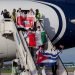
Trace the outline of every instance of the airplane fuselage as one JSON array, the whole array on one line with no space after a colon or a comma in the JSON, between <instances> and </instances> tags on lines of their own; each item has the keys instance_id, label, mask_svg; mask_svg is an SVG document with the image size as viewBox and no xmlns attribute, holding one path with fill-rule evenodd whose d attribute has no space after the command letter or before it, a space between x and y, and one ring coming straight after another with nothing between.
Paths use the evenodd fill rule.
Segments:
<instances>
[{"instance_id":1,"label":"airplane fuselage","mask_svg":"<svg viewBox=\"0 0 75 75\"><path fill-rule=\"evenodd\" d=\"M21 0L17 1L19 0L13 1L14 0L10 1L9 0L7 1L1 1L0 4L0 12L4 9L6 9L11 13L14 8L19 9L17 8L22 8L24 10L30 10L28 9L33 8L34 12L36 9L39 9L40 12L43 16L43 26L45 29L45 30L49 37L52 43L52 44L57 46L61 44L64 45L65 49L66 48L74 47L75 43L75 38L74 40L75 34L74 35L75 30L75 24L74 26L71 22L70 24L69 18L73 18L70 16L74 14L71 13L71 14L68 13L72 10L73 12L73 9L68 8L70 7L68 4L68 6L64 4L64 7L62 2L62 5L56 3L52 4L54 3L50 3L39 1L19 1ZM1 43L0 44L0 58L9 59L14 58L16 55L16 48L17 50L15 43L13 36L14 35L8 36L4 36L2 35L2 31L0 31L0 42L3 42ZM0 25L1 27L1 23Z\"/></svg>"}]
</instances>

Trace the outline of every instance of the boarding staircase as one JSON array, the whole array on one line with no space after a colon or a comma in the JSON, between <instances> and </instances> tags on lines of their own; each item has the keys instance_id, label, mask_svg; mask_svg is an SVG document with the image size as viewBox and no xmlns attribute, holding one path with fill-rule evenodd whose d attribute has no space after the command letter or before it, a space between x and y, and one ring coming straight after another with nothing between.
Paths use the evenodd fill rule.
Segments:
<instances>
[{"instance_id":1,"label":"boarding staircase","mask_svg":"<svg viewBox=\"0 0 75 75\"><path fill-rule=\"evenodd\" d=\"M68 73L60 57L60 55L57 63L58 63L57 75L68 75ZM41 27L46 33L48 40L48 50L52 50L51 49L53 46L51 42L49 37L50 37L46 31L46 28L43 27L45 27L44 24L44 20L43 19L39 21L41 21L41 23L37 22L40 24L37 24L41 26Z\"/></svg>"},{"instance_id":2,"label":"boarding staircase","mask_svg":"<svg viewBox=\"0 0 75 75\"><path fill-rule=\"evenodd\" d=\"M23 35L23 31L17 29L13 21L10 19L10 21L5 21L4 19L1 23L1 26L0 26L2 30L1 30L3 35L13 34L13 36L15 40L17 49L16 50L16 58L19 59L19 64L20 62L21 67L24 67L24 72L23 70L24 74L25 75L43 75L38 73L40 73L37 69L33 59L31 55L27 44L27 40L25 39ZM58 65L59 65L57 72L58 75L67 75L67 72L63 64L62 63L61 59L59 57L58 61ZM51 49L53 46L47 34L48 42L48 50L52 50ZM40 22L37 22L38 25L40 25L42 30L44 30L43 24L43 20L40 24ZM52 75L51 71L50 71L50 75ZM12 75L15 75L13 73L12 71ZM48 75L49 75L49 74L45 74Z\"/></svg>"}]
</instances>

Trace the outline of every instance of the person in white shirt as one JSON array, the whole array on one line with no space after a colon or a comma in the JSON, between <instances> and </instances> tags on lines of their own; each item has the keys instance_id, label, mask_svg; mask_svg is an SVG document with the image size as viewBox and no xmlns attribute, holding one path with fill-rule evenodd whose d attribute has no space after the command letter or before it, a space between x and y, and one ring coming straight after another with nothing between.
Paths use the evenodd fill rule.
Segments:
<instances>
[{"instance_id":1,"label":"person in white shirt","mask_svg":"<svg viewBox=\"0 0 75 75\"><path fill-rule=\"evenodd\" d=\"M36 21L35 15L33 11L33 9L30 9L27 13L26 17L26 21L25 28L27 29L31 28L32 30L34 28L34 24Z\"/></svg>"},{"instance_id":2,"label":"person in white shirt","mask_svg":"<svg viewBox=\"0 0 75 75\"><path fill-rule=\"evenodd\" d=\"M56 47L54 45L53 48L51 50L44 50L44 47L43 48L41 47L39 48L39 50L37 50L36 54L38 59L39 58L38 54L39 54L39 52L42 53L44 57L44 56L47 57L49 59L45 60L45 62L42 60L42 62L40 62L40 64L47 67L51 67L52 68L52 73L53 73L53 75L57 75L56 71L57 72L57 68L59 67L57 66L57 61L59 57L59 53L61 53L62 52L62 50L58 50L58 49L56 49ZM61 49L63 49L65 47L61 45L60 45ZM43 64L43 63L47 63L47 64ZM41 63L42 63L42 64Z\"/></svg>"},{"instance_id":3,"label":"person in white shirt","mask_svg":"<svg viewBox=\"0 0 75 75\"><path fill-rule=\"evenodd\" d=\"M59 53L63 52L61 51L63 50L56 49L56 47L54 45L50 52L51 56L50 62L51 64L52 71L53 75L57 75L57 67L58 69L57 61L59 57ZM62 49L65 47L61 45L59 47ZM48 50L46 51L45 52L45 53L49 53L49 50Z\"/></svg>"},{"instance_id":4,"label":"person in white shirt","mask_svg":"<svg viewBox=\"0 0 75 75\"><path fill-rule=\"evenodd\" d=\"M40 26L37 27L36 36L36 44L37 48L42 45L44 44L42 44L41 35L41 31Z\"/></svg>"}]
</instances>

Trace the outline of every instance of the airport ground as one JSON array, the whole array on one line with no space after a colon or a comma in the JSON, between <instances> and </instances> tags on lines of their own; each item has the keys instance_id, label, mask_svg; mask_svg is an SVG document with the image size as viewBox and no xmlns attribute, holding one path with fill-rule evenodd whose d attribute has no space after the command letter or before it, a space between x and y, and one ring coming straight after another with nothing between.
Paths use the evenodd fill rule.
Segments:
<instances>
[{"instance_id":1,"label":"airport ground","mask_svg":"<svg viewBox=\"0 0 75 75\"><path fill-rule=\"evenodd\" d=\"M1 73L0 75L11 75L11 73Z\"/></svg>"},{"instance_id":2,"label":"airport ground","mask_svg":"<svg viewBox=\"0 0 75 75\"><path fill-rule=\"evenodd\" d=\"M74 73L73 72L69 72L68 75L74 75Z\"/></svg>"},{"instance_id":3,"label":"airport ground","mask_svg":"<svg viewBox=\"0 0 75 75\"><path fill-rule=\"evenodd\" d=\"M0 75L11 75L11 73L1 73ZM73 72L69 72L69 74L67 75L74 75L74 73Z\"/></svg>"}]
</instances>

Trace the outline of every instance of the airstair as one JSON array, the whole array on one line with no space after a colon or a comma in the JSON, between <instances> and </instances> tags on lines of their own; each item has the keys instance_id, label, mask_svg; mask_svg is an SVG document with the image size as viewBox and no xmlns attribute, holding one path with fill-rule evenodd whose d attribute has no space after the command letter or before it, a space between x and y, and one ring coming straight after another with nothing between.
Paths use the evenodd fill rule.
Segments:
<instances>
[{"instance_id":1,"label":"airstair","mask_svg":"<svg viewBox=\"0 0 75 75\"><path fill-rule=\"evenodd\" d=\"M4 35L13 34L13 36L15 40L17 49L16 50L16 57L18 60L19 65L23 68L25 69L23 71L24 75L43 75L38 73L40 73L37 69L33 59L30 52L27 44L27 40L25 39L23 35L23 31L22 30L18 30L15 25L13 21L11 20L9 21L3 21L2 24L2 30L0 30L4 32L2 34ZM57 75L67 75L67 72L60 58L58 60L58 66ZM48 40L48 50L52 50L51 49L53 46L47 34L46 33ZM40 23L41 22L37 22L37 24L41 24L40 25L42 30L44 30L43 25L43 21ZM50 71L50 75L51 75L52 75L51 71ZM12 66L12 71L13 69L13 64ZM13 75L14 75L13 71L12 74ZM47 74L45 75L49 75L49 74ZM21 75L20 73L19 75ZM20 72L21 74L21 71Z\"/></svg>"},{"instance_id":2,"label":"airstair","mask_svg":"<svg viewBox=\"0 0 75 75\"><path fill-rule=\"evenodd\" d=\"M60 57L60 55L57 63L58 63L57 75L68 75L68 73ZM48 33L46 33L48 40L48 50L52 50L51 49L53 46L49 38L49 37ZM46 32L45 28L44 27L44 20L41 20L41 23L38 22L42 29Z\"/></svg>"}]
</instances>

